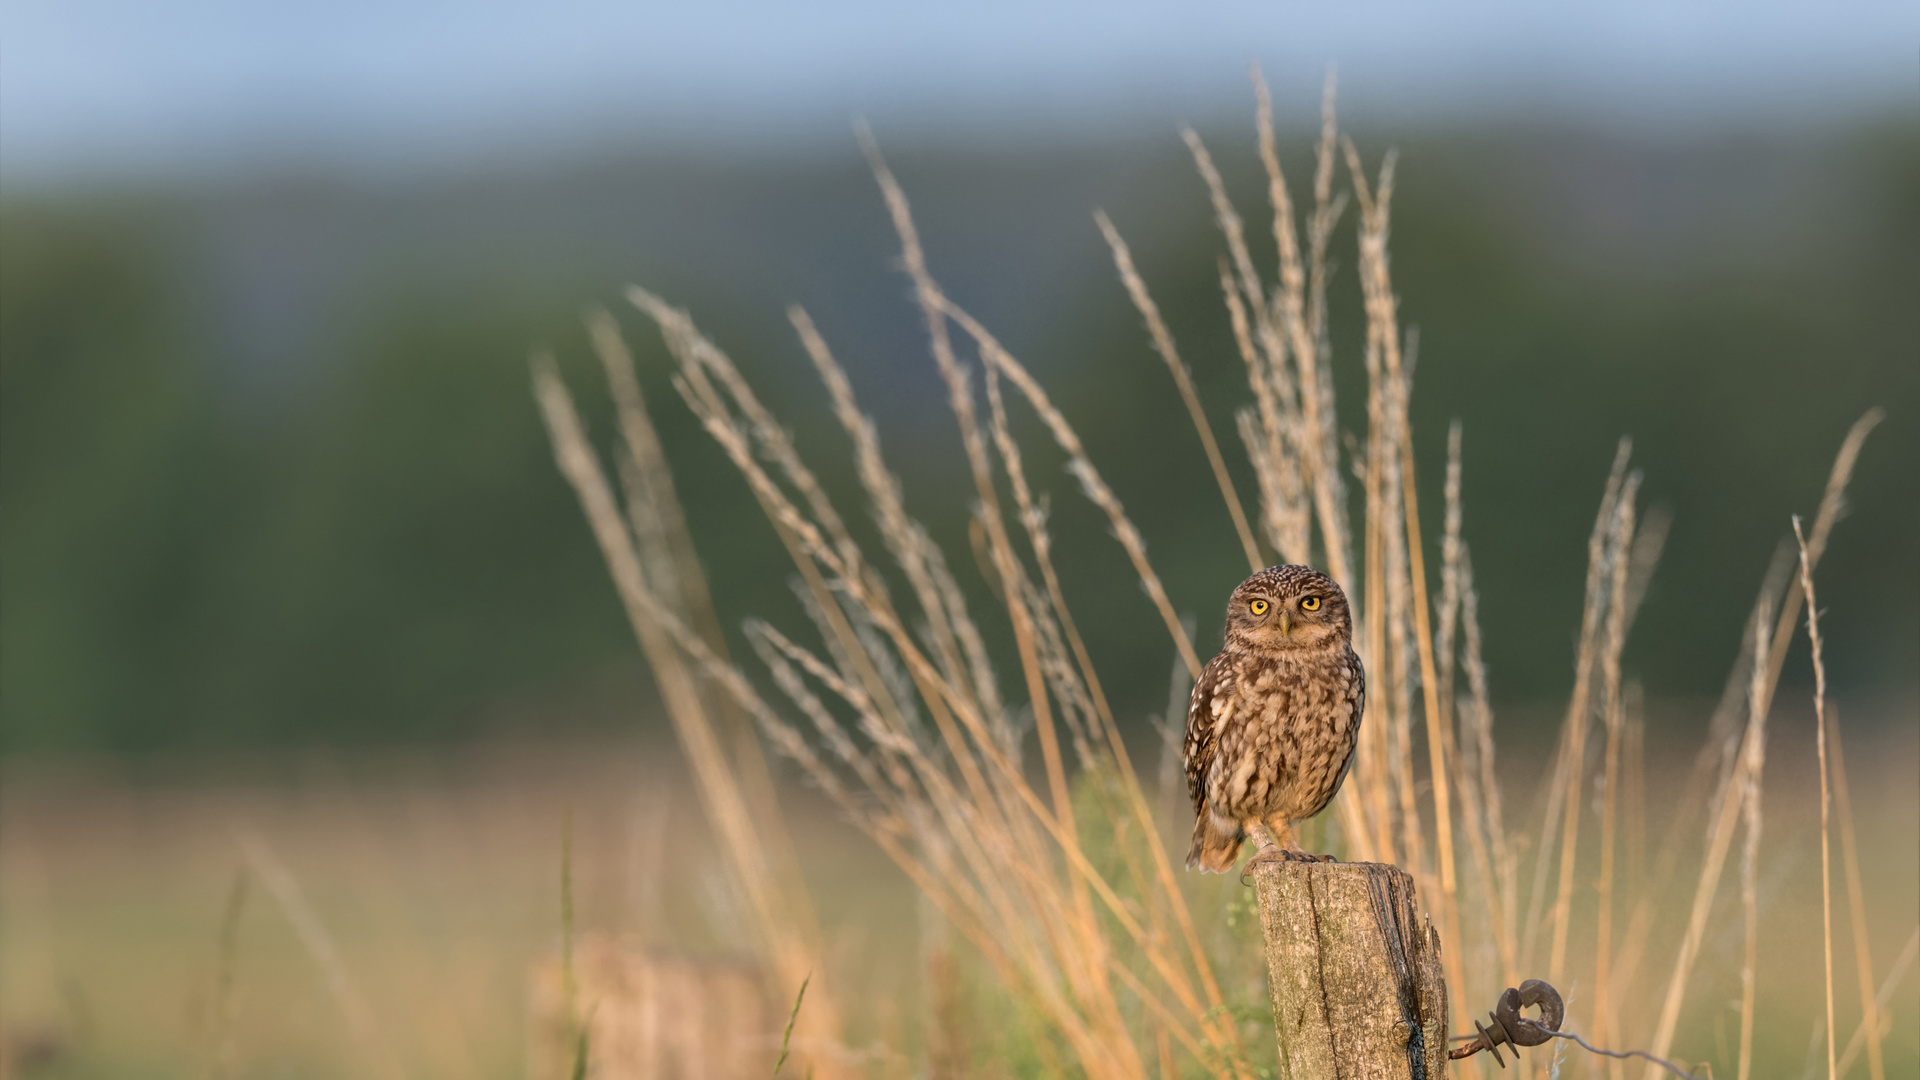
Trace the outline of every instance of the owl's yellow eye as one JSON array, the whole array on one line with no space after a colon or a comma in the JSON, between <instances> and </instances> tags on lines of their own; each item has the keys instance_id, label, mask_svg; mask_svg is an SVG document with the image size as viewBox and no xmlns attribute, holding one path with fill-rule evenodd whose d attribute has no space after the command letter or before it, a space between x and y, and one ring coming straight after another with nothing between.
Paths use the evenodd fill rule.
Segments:
<instances>
[{"instance_id":1,"label":"owl's yellow eye","mask_svg":"<svg viewBox=\"0 0 1920 1080\"><path fill-rule=\"evenodd\" d=\"M1310 596L1301 600L1299 606L1301 610L1310 612L1319 610L1322 605L1322 601L1320 597L1316 596Z\"/></svg>"},{"instance_id":2,"label":"owl's yellow eye","mask_svg":"<svg viewBox=\"0 0 1920 1080\"><path fill-rule=\"evenodd\" d=\"M1257 616L1264 615L1269 609L1269 602L1264 599L1255 599L1250 602L1249 607L1250 612Z\"/></svg>"}]
</instances>

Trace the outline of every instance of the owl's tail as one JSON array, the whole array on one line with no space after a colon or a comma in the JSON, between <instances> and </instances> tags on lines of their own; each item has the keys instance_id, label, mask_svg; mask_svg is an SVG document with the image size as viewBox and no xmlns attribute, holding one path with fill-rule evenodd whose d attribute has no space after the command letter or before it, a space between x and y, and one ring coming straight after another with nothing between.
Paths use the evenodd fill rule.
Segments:
<instances>
[{"instance_id":1,"label":"owl's tail","mask_svg":"<svg viewBox=\"0 0 1920 1080\"><path fill-rule=\"evenodd\" d=\"M1190 850L1186 863L1187 869L1219 873L1229 872L1234 866L1246 834L1241 824L1218 816L1209 809L1203 809L1196 821Z\"/></svg>"}]
</instances>

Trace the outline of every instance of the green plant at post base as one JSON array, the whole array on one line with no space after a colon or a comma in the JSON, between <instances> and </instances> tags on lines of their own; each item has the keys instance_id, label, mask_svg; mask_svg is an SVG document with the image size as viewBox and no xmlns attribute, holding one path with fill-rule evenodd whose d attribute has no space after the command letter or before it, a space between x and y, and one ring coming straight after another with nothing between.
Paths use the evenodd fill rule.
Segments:
<instances>
[{"instance_id":1,"label":"green plant at post base","mask_svg":"<svg viewBox=\"0 0 1920 1080\"><path fill-rule=\"evenodd\" d=\"M570 1080L586 1080L590 1053L590 1029L592 1014L590 1009L587 1019L579 1024L573 1037L574 1049L573 1063L569 1073Z\"/></svg>"},{"instance_id":2,"label":"green plant at post base","mask_svg":"<svg viewBox=\"0 0 1920 1080\"><path fill-rule=\"evenodd\" d=\"M562 939L562 978L565 1016L567 1025L567 1040L573 1046L573 1058L569 1074L570 1080L585 1080L590 1056L590 1027L594 1009L590 1009L584 1019L578 1018L577 1005L578 990L573 961L574 911L571 875L572 851L572 812L569 806L563 813L560 879Z\"/></svg>"},{"instance_id":3,"label":"green plant at post base","mask_svg":"<svg viewBox=\"0 0 1920 1080\"><path fill-rule=\"evenodd\" d=\"M232 1034L233 1005L236 979L239 925L248 894L249 875L243 866L236 874L224 911L218 941L218 963L215 980L207 1061L207 1075L214 1080L227 1076L226 1059Z\"/></svg>"},{"instance_id":4,"label":"green plant at post base","mask_svg":"<svg viewBox=\"0 0 1920 1080\"><path fill-rule=\"evenodd\" d=\"M574 914L571 875L572 837L572 815L570 807L563 812L560 872L560 908L562 936L561 949L562 981L565 1013L570 1036L575 1025L576 987L573 959Z\"/></svg>"},{"instance_id":5,"label":"green plant at post base","mask_svg":"<svg viewBox=\"0 0 1920 1080\"><path fill-rule=\"evenodd\" d=\"M778 1076L789 1054L789 1046L794 1027L811 978L811 972L803 980L798 992L784 1031L780 1051L773 1072L773 1076Z\"/></svg>"},{"instance_id":6,"label":"green plant at post base","mask_svg":"<svg viewBox=\"0 0 1920 1080\"><path fill-rule=\"evenodd\" d=\"M1250 888L1236 894L1225 904L1223 922L1229 933L1239 934L1244 927L1250 926L1258 931L1260 924L1260 917L1257 893Z\"/></svg>"}]
</instances>

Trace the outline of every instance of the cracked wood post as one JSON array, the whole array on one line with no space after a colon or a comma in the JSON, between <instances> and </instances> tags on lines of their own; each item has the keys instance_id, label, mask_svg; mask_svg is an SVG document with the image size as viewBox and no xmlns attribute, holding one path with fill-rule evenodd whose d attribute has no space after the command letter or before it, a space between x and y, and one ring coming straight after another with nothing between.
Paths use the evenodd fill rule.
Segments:
<instances>
[{"instance_id":1,"label":"cracked wood post","mask_svg":"<svg viewBox=\"0 0 1920 1080\"><path fill-rule=\"evenodd\" d=\"M1447 1001L1438 940L1429 917L1417 916L1413 879L1398 867L1378 863L1318 864L1292 862L1257 865L1255 871L1283 1080L1346 1080L1352 1078L1443 1080L1447 1074Z\"/></svg>"}]
</instances>

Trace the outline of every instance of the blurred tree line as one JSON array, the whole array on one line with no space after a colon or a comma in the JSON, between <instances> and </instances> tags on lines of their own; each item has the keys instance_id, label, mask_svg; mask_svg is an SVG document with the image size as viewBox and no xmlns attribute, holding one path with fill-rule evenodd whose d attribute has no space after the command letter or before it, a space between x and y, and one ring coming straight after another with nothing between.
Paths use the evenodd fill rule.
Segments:
<instances>
[{"instance_id":1,"label":"blurred tree line","mask_svg":"<svg viewBox=\"0 0 1920 1080\"><path fill-rule=\"evenodd\" d=\"M961 558L969 491L876 193L852 152L788 161L686 157L385 185L287 178L180 191L10 194L0 216L0 749L110 751L455 738L652 722L649 685L571 494L557 476L527 390L527 349L550 342L588 403L605 405L577 316L635 279L687 306L756 379L857 518L842 442L780 313L785 300L806 302L849 368L919 512ZM1913 695L1920 676L1920 509L1909 472L1920 455L1920 144L1905 127L1703 140L1542 129L1403 140L1393 257L1405 318L1421 332L1414 418L1426 524L1437 532L1446 423L1466 423L1466 506L1497 693L1514 702L1558 696L1569 680L1587 530L1615 438L1633 434L1649 500L1675 512L1674 531L1628 658L1653 695L1717 694L1754 588L1791 511L1810 512L1845 427L1871 404L1886 406L1822 577L1834 677L1841 693ZM1198 181L1173 138L1021 151L909 145L895 153L939 274L1042 374L1144 531L1172 593L1213 641L1220 599L1245 569L1188 423L1113 274L1086 212L1103 204L1132 242L1225 440L1245 391L1215 282L1218 243ZM633 342L725 615L798 619L783 557L744 490L675 399L655 333L616 306ZM1172 654L1120 557L1028 425L1035 478L1051 489L1073 599L1117 699L1136 717L1159 709ZM1343 422L1361 427L1357 295L1346 277L1333 298ZM1246 131L1209 134L1249 221L1265 221ZM1299 189L1311 162L1297 147L1289 159Z\"/></svg>"}]
</instances>

